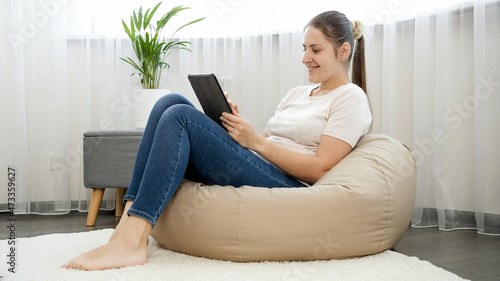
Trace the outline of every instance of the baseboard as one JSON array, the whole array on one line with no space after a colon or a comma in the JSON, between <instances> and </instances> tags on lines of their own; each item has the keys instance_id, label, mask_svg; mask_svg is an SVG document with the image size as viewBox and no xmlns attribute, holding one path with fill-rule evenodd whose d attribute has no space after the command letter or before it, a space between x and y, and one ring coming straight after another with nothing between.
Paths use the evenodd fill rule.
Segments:
<instances>
[{"instance_id":1,"label":"baseboard","mask_svg":"<svg viewBox=\"0 0 500 281\"><path fill-rule=\"evenodd\" d=\"M88 205L89 201L85 200L77 201L79 200L74 200L68 203L70 204L69 209L66 203L59 203L52 201L29 202L30 208L26 210L37 210L36 212L32 211L30 212L26 211L24 212L20 212L16 211L16 215L19 214L26 214L31 213L53 215L65 214L75 210L85 210L85 213L88 209ZM103 198L101 205L100 210L113 210L115 207L115 199L104 200ZM5 204L0 204L0 212L11 212L8 208L8 204L4 203Z\"/></svg>"},{"instance_id":2,"label":"baseboard","mask_svg":"<svg viewBox=\"0 0 500 281\"><path fill-rule=\"evenodd\" d=\"M447 218L449 218L442 229L448 229L450 230L460 228L477 228L475 213L468 211L443 210ZM427 222L424 224L411 222L413 227L426 227L437 226L439 225L438 218L438 213L437 209L433 208L424 208L422 214L422 220ZM485 227L484 232L487 233L500 233L500 214L495 214L485 213L484 216Z\"/></svg>"}]
</instances>

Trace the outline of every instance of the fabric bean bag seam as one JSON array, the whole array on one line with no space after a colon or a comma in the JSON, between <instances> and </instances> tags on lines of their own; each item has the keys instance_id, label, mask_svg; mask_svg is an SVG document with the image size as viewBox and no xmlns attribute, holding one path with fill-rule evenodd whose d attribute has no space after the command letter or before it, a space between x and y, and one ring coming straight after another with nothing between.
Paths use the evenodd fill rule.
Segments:
<instances>
[{"instance_id":1,"label":"fabric bean bag seam","mask_svg":"<svg viewBox=\"0 0 500 281\"><path fill-rule=\"evenodd\" d=\"M242 220L243 216L242 215L243 212L242 211L245 197L245 193L246 189L244 187L241 194L240 206L239 211L239 216L238 223L239 221L238 230L238 257L241 258L242 253L242 237L241 239L242 230L241 232Z\"/></svg>"},{"instance_id":2,"label":"fabric bean bag seam","mask_svg":"<svg viewBox=\"0 0 500 281\"><path fill-rule=\"evenodd\" d=\"M369 157L373 159L377 165L378 169L381 171L384 176L384 180L385 180L389 195L389 216L386 222L387 228L386 226L385 233L383 239L381 239L379 247L377 251L377 253L381 251L383 247L382 246L384 242L388 238L389 226L390 222L392 218L393 208L392 199L393 201L392 195L392 191L389 184L386 173L385 173L384 169L381 168L378 160L370 154L366 152L362 152L364 153Z\"/></svg>"}]
</instances>

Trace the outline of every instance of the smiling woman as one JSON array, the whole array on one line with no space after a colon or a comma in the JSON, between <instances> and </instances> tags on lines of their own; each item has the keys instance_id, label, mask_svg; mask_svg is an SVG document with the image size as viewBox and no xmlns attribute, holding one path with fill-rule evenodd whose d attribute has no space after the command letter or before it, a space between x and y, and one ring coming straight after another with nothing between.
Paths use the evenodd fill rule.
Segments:
<instances>
[{"instance_id":1,"label":"smiling woman","mask_svg":"<svg viewBox=\"0 0 500 281\"><path fill-rule=\"evenodd\" d=\"M146 247L148 238L160 215L176 192L183 178L203 183L239 187L246 185L273 188L299 188L314 184L351 152L360 138L368 133L372 119L366 95L361 88L349 82L347 78L347 67L331 73L329 63L348 64L351 58L349 42L353 43L353 28L345 15L335 11L321 13L310 22L305 35L304 46L324 46L324 53L309 58L302 61L307 65L313 64L315 73L309 75L310 82L319 83L319 86L300 86L290 90L278 106L275 115L269 122L268 129L261 135L256 132L251 124L238 113L238 107L232 103L232 114L223 111L220 119L226 131L209 117L199 111L184 97L178 94L170 94L163 97L155 104L149 118L138 150L131 181L123 200L125 204L124 213L108 243L91 251L83 253L62 266L69 269L96 270L138 265L147 263ZM325 99L319 100L312 94L317 87L323 90ZM228 170L228 165L239 168ZM306 125L310 130L302 130ZM322 30L316 26L327 27Z\"/></svg>"}]
</instances>

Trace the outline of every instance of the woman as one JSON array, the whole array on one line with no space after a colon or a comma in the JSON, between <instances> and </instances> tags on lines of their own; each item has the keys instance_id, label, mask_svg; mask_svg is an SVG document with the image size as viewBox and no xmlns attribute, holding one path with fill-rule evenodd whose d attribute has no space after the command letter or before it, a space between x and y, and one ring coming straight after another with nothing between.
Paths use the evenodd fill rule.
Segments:
<instances>
[{"instance_id":1,"label":"woman","mask_svg":"<svg viewBox=\"0 0 500 281\"><path fill-rule=\"evenodd\" d=\"M269 187L304 187L314 183L326 173L353 149L360 137L368 133L372 119L368 100L365 91L364 41L360 22L352 23L341 13L333 11L323 13L313 18L305 28L303 62L308 69L308 80L318 85L312 86L303 86L291 89L278 105L276 113L268 122L264 135L257 134L249 123L239 115L238 107L231 104L234 115L224 113L221 119L226 131L197 109L181 95L172 94L161 98L151 112L139 149L130 186L124 198L125 206L124 214L107 244L76 257L62 267L89 270L113 268L143 264L147 262L146 248L149 234L162 211L176 190L182 178L212 184L239 186L246 185ZM353 63L353 85L348 78L348 70L355 38L358 42Z\"/></svg>"}]
</instances>

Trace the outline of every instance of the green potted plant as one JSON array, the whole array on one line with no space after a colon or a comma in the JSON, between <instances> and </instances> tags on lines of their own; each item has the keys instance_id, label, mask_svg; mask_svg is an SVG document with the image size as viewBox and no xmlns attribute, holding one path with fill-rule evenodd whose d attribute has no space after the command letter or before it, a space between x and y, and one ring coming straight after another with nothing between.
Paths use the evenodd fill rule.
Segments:
<instances>
[{"instance_id":1,"label":"green potted plant","mask_svg":"<svg viewBox=\"0 0 500 281\"><path fill-rule=\"evenodd\" d=\"M151 110L156 101L162 96L170 92L169 90L159 89L159 85L161 77L162 70L171 67L166 61L168 57L173 51L180 50L191 51L189 47L192 43L188 41L178 41L173 38L176 33L185 27L201 21L205 19L204 17L189 22L176 29L169 37L165 37L162 33L168 22L182 11L191 8L182 6L173 7L170 11L164 14L160 19L156 21L156 26L152 22L153 18L162 3L161 1L153 9L148 9L143 13L142 5L138 10L134 10L130 18L130 24L128 25L122 20L123 27L131 42L137 61L129 57L121 59L131 65L137 71L131 74L138 74L140 78L143 90L138 90L134 95L135 100L138 104L135 110L136 124L136 128L144 128Z\"/></svg>"}]
</instances>

